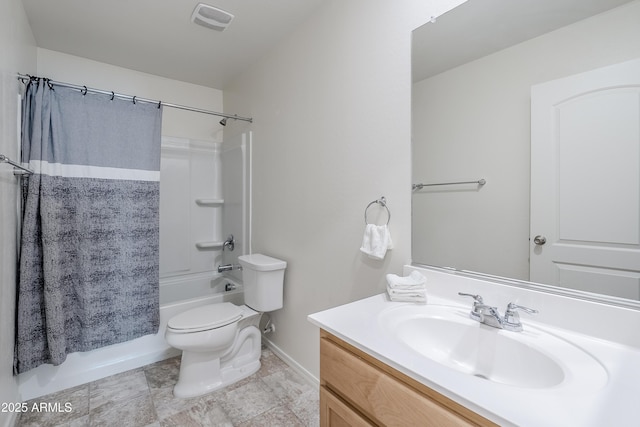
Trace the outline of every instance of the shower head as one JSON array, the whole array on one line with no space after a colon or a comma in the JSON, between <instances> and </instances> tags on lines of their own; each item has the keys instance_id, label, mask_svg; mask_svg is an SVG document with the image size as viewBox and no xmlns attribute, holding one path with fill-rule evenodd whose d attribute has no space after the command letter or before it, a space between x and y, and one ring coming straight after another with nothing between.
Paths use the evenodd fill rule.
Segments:
<instances>
[{"instance_id":1,"label":"shower head","mask_svg":"<svg viewBox=\"0 0 640 427\"><path fill-rule=\"evenodd\" d=\"M227 119L226 117L222 119L221 119L219 123L220 125L225 126L226 126Z\"/></svg>"}]
</instances>

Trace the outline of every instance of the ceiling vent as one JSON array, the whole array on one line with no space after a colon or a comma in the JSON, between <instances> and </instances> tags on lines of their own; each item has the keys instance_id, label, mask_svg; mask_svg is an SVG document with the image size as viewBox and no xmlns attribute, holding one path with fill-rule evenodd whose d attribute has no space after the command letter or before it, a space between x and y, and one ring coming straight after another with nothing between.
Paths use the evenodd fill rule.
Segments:
<instances>
[{"instance_id":1,"label":"ceiling vent","mask_svg":"<svg viewBox=\"0 0 640 427\"><path fill-rule=\"evenodd\" d=\"M225 30L235 16L225 11L206 4L200 3L195 8L191 18L191 21L197 24L214 30L221 31Z\"/></svg>"}]
</instances>

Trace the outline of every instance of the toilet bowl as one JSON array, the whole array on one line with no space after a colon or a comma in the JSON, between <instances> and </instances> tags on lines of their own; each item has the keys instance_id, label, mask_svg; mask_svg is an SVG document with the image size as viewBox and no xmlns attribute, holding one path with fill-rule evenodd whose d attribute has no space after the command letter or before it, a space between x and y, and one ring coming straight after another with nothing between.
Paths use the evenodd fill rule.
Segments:
<instances>
[{"instance_id":1,"label":"toilet bowl","mask_svg":"<svg viewBox=\"0 0 640 427\"><path fill-rule=\"evenodd\" d=\"M182 357L179 378L174 388L174 396L182 398L194 397L217 390L255 373L260 368L261 334L258 328L261 315L266 311L271 311L282 307L284 270L286 266L286 262L259 254L239 256L239 261L243 268L245 305L240 306L227 302L207 305L188 310L169 319L165 335L166 342L173 347L182 350Z\"/></svg>"},{"instance_id":2,"label":"toilet bowl","mask_svg":"<svg viewBox=\"0 0 640 427\"><path fill-rule=\"evenodd\" d=\"M261 314L246 306L238 306L231 303L218 303L195 308L175 316L168 321L165 337L168 344L183 351L179 379L174 388L174 396L184 398L198 396L222 388L254 373L260 368L261 337L258 327Z\"/></svg>"}]
</instances>

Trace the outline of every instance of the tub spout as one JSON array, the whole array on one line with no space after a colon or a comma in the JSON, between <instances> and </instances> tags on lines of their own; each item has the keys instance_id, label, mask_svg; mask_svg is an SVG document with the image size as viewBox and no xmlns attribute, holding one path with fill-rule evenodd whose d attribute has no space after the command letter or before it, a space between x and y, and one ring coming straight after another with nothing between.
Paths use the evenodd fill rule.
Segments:
<instances>
[{"instance_id":1,"label":"tub spout","mask_svg":"<svg viewBox=\"0 0 640 427\"><path fill-rule=\"evenodd\" d=\"M218 273L222 273L227 271L238 270L242 270L242 266L239 264L227 264L223 265L219 265L217 269Z\"/></svg>"}]
</instances>

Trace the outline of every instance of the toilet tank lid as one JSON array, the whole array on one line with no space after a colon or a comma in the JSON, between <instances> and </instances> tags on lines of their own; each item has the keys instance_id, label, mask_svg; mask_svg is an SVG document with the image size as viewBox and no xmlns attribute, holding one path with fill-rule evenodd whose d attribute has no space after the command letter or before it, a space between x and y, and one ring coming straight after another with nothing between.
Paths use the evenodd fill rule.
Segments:
<instances>
[{"instance_id":1,"label":"toilet tank lid","mask_svg":"<svg viewBox=\"0 0 640 427\"><path fill-rule=\"evenodd\" d=\"M247 268L259 271L269 271L274 270L285 269L287 264L285 261L271 257L261 254L251 254L247 255L243 255L238 257L238 259L243 268Z\"/></svg>"},{"instance_id":2,"label":"toilet tank lid","mask_svg":"<svg viewBox=\"0 0 640 427\"><path fill-rule=\"evenodd\" d=\"M223 303L209 304L204 306L198 307L188 310L173 317L168 322L168 327L172 329L181 330L197 330L212 329L224 326L234 322L242 317L242 308L233 304L228 302Z\"/></svg>"}]
</instances>

